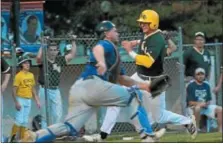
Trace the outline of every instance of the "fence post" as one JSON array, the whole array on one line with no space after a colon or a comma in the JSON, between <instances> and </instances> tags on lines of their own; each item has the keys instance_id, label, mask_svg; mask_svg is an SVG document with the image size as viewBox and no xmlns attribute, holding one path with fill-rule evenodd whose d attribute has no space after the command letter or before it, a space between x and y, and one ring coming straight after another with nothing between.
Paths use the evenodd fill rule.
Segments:
<instances>
[{"instance_id":1,"label":"fence post","mask_svg":"<svg viewBox=\"0 0 223 144\"><path fill-rule=\"evenodd\" d=\"M179 50L179 60L180 66L178 67L180 67L179 71L180 75L180 88L181 104L182 114L185 115L186 113L185 109L186 107L186 101L185 90L184 75L184 66L181 66L184 64L183 59L183 44L182 40L183 42L182 37L182 28L180 27L178 28L179 34L179 40L178 44Z\"/></svg>"},{"instance_id":2,"label":"fence post","mask_svg":"<svg viewBox=\"0 0 223 144\"><path fill-rule=\"evenodd\" d=\"M17 64L16 51L16 45L12 43L14 42L12 41L10 41L10 44L12 52L11 54L12 60L11 64L12 66L12 77L11 77L13 81L14 81L14 80L16 73Z\"/></svg>"},{"instance_id":3,"label":"fence post","mask_svg":"<svg viewBox=\"0 0 223 144\"><path fill-rule=\"evenodd\" d=\"M43 59L43 63L44 79L44 89L45 101L46 111L45 109L46 113L46 122L48 127L50 125L49 108L48 97L47 93L48 85L48 69L47 54L47 37L42 36L41 38L42 40L42 48L43 52L42 50L43 54L42 52Z\"/></svg>"},{"instance_id":4,"label":"fence post","mask_svg":"<svg viewBox=\"0 0 223 144\"><path fill-rule=\"evenodd\" d=\"M216 66L215 68L216 74L215 72L215 77L216 83L218 83L220 75L221 60L221 56L219 55L221 55L220 46L216 45L215 46L215 58L216 56L215 61ZM220 96L216 97L216 104L221 105L222 105L222 97L220 95L222 94L222 90L220 88L219 95ZM218 39L215 39L215 43L217 44L218 43Z\"/></svg>"}]
</instances>

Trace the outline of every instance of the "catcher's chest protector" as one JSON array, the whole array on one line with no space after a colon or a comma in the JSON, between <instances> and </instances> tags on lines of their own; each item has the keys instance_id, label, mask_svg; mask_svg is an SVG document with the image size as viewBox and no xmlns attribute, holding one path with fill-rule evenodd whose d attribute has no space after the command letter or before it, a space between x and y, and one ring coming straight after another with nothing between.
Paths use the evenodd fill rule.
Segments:
<instances>
[{"instance_id":1,"label":"catcher's chest protector","mask_svg":"<svg viewBox=\"0 0 223 144\"><path fill-rule=\"evenodd\" d=\"M106 60L107 67L111 67L108 69L107 75L108 77L108 81L112 83L117 83L117 79L120 72L120 68L121 62L120 56L118 51L114 44L113 43L115 55L116 59L114 64L113 65L109 65L109 64Z\"/></svg>"}]
</instances>

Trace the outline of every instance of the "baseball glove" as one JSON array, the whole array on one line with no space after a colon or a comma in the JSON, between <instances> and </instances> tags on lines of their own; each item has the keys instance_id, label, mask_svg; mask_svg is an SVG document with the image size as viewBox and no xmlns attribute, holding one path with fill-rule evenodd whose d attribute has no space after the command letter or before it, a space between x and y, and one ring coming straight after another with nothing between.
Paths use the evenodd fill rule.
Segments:
<instances>
[{"instance_id":1,"label":"baseball glove","mask_svg":"<svg viewBox=\"0 0 223 144\"><path fill-rule=\"evenodd\" d=\"M170 86L171 86L170 81L170 77L167 75L164 75L160 76L160 77L153 80L152 81L150 87L151 93L153 98L159 95L163 92L167 90L166 89Z\"/></svg>"}]
</instances>

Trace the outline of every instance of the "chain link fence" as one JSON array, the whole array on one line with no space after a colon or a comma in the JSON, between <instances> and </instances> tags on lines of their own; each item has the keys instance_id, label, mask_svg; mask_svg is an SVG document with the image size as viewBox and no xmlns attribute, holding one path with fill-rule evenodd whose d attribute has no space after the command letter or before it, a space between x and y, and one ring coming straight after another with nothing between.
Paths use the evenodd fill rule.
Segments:
<instances>
[{"instance_id":1,"label":"chain link fence","mask_svg":"<svg viewBox=\"0 0 223 144\"><path fill-rule=\"evenodd\" d=\"M220 68L222 65L222 56L223 44L216 41L216 43L213 43L205 44L205 49L206 49L210 52L211 58L211 70L209 83L212 89L214 88L218 81L220 77ZM220 91L216 96L213 92L212 95L212 102L213 104L217 104L222 106L222 91ZM191 44L186 44L188 45L183 45L183 49L185 50L186 49L191 48L194 46Z\"/></svg>"},{"instance_id":2,"label":"chain link fence","mask_svg":"<svg viewBox=\"0 0 223 144\"><path fill-rule=\"evenodd\" d=\"M89 50L96 44L97 40L94 35L87 35L81 38L77 37L75 40L77 47L76 57L73 59L66 65L61 68L61 72L59 88L61 93L63 110L62 115L62 120L64 119L67 113L68 109L68 102L69 90L72 85L79 76L84 69L89 55ZM165 58L164 65L164 71L171 77L172 81L172 86L167 90L166 95L166 101L167 109L177 113L182 114L182 107L181 96L182 92L180 88L181 85L180 80L184 80L184 77L181 76L176 64L179 60L179 58L183 56L177 52L170 57ZM205 46L211 53L213 62L212 66L213 66L212 74L213 72L213 80L212 89L215 84L216 80L220 74L220 61L223 57L219 55L219 50L223 48L222 43L216 43L212 44L206 44ZM112 132L120 133L121 132L135 132L134 127L124 118L126 112L127 114L128 109L124 108L121 111L121 112L117 122ZM102 122L104 113L99 110L99 112L91 117L86 125L85 124L86 129L89 133L93 133L99 129ZM13 105L13 99L9 96L13 93L11 91L12 87L9 86L5 94L4 101L4 109L5 107L3 118L6 119L10 116L10 124L13 119L15 109L7 109L9 105ZM132 60L127 54L124 49L123 50L119 44L118 47L125 68L128 76L131 76L136 70L135 64ZM57 42L59 46L60 55L64 57L66 46L71 43L69 39L64 38L62 39L58 39L53 42ZM133 40L141 38L141 33L124 33L120 35L120 41L125 40ZM33 60L33 66L31 69L35 76L36 81L38 80L39 70L34 59ZM30 116L30 121L37 114L41 112L36 108L34 102ZM175 43L179 42L179 32L172 32L172 36ZM45 73L46 78L49 82L49 77L55 79L51 81L56 81L57 78L53 75L49 76L49 74ZM192 47L192 45L183 45L183 49ZM48 112L48 117L52 117L52 113ZM47 55L47 51L45 51L44 56L46 59ZM12 79L9 85L13 86L12 85ZM47 65L46 61L42 65ZM48 72L50 67L46 67ZM39 88L37 85L37 92ZM221 101L219 98L217 102ZM3 121L4 124L7 123ZM8 125L7 127L11 129ZM5 131L9 132L10 130ZM15 58L11 59L14 60Z\"/></svg>"}]
</instances>

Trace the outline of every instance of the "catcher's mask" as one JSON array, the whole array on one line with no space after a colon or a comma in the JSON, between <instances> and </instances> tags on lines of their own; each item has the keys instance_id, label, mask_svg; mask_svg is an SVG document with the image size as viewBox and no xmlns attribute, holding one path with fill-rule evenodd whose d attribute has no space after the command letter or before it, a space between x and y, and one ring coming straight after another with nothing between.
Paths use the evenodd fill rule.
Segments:
<instances>
[{"instance_id":1,"label":"catcher's mask","mask_svg":"<svg viewBox=\"0 0 223 144\"><path fill-rule=\"evenodd\" d=\"M142 23L148 23L150 28L150 29L154 30L158 29L159 25L159 17L158 13L153 10L144 10L140 15L139 20L138 18L137 22Z\"/></svg>"},{"instance_id":2,"label":"catcher's mask","mask_svg":"<svg viewBox=\"0 0 223 144\"><path fill-rule=\"evenodd\" d=\"M37 130L41 129L41 122L43 118L41 115L37 115L33 118L32 123L32 127L33 131L37 131Z\"/></svg>"},{"instance_id":3,"label":"catcher's mask","mask_svg":"<svg viewBox=\"0 0 223 144\"><path fill-rule=\"evenodd\" d=\"M109 31L115 27L115 23L114 25L111 21L102 21L98 26L97 24L96 31L97 37L100 39L104 39L105 35L105 32Z\"/></svg>"}]
</instances>

